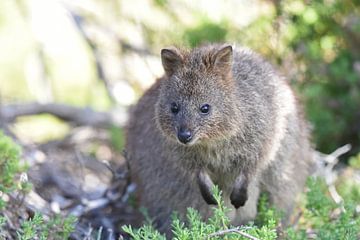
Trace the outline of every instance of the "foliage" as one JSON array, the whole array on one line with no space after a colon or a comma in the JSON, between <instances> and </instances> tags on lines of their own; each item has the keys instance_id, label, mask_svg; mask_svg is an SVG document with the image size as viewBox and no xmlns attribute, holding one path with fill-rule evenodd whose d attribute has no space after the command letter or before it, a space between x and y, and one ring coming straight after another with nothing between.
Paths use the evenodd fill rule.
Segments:
<instances>
[{"instance_id":1,"label":"foliage","mask_svg":"<svg viewBox=\"0 0 360 240\"><path fill-rule=\"evenodd\" d=\"M200 215L195 209L189 208L186 216L187 220L186 223L179 219L179 218L176 214L173 216L172 229L175 240L208 239L222 239L223 236L210 235L222 230L231 229L236 227L230 225L230 221L226 214L229 210L224 205L224 203L221 197L221 193L216 186L213 190L214 196L217 202L217 206L213 208L213 215L205 222ZM268 213L263 213L263 216L267 216L267 219L263 219L265 223L261 226L251 224L237 228L236 229L243 232L258 238L266 240L274 239L277 237L276 228L276 222L272 210L264 209ZM123 230L127 233L134 239L138 240L147 239L164 239L166 238L157 231L150 225L148 224L135 230L129 226L123 227ZM233 232L226 233L226 239L246 239L237 233Z\"/></svg>"},{"instance_id":2,"label":"foliage","mask_svg":"<svg viewBox=\"0 0 360 240\"><path fill-rule=\"evenodd\" d=\"M360 216L356 213L355 204L359 202L359 199L354 200L348 197L349 195L343 196L345 204L336 204L327 194L327 187L323 180L315 178L309 178L307 184L308 190L306 196L306 203L303 207L304 216L296 229L290 227L284 230L284 239L293 240L300 240L308 238L306 230L311 228L315 235L315 239L321 240L330 239L348 239L354 240L359 238L360 228ZM229 232L224 235L210 235L223 230L235 229L243 232L260 239L277 239L278 225L281 214L269 205L268 196L262 195L259 201L258 210L258 215L255 224L251 223L247 225L236 228L230 225L230 221L226 214L229 210L225 207L219 191L216 187L213 192L218 204L214 209L213 216L206 221L204 221L198 212L190 207L188 210L186 223L182 221L175 215L173 219L172 229L175 240L208 239L247 239L234 232ZM165 239L165 236L156 231L149 223L139 229L134 229L129 226L123 227L123 230L136 240L149 239ZM340 211L343 207L344 211Z\"/></svg>"},{"instance_id":3,"label":"foliage","mask_svg":"<svg viewBox=\"0 0 360 240\"><path fill-rule=\"evenodd\" d=\"M275 220L275 225L279 222L283 214L272 206L271 206L269 202L269 198L268 194L262 193L259 200L258 205L258 213L255 220L255 224L258 225L263 226L267 224L268 224L269 220Z\"/></svg>"},{"instance_id":4,"label":"foliage","mask_svg":"<svg viewBox=\"0 0 360 240\"><path fill-rule=\"evenodd\" d=\"M337 0L333 1L317 0L308 4L302 1L282 1L279 7L279 17L286 17L287 21L284 25L284 40L290 51L296 53L297 65L305 65L304 80L300 85L299 89L306 99L306 109L311 121L314 125L315 138L318 148L324 151L331 151L343 143L349 142L358 147L360 143L360 137L357 131L358 127L359 117L356 112L360 103L360 74L356 70L354 63L360 59L358 48L359 43L354 40L360 36L360 17L354 13L360 10L359 1L345 1Z\"/></svg>"},{"instance_id":5,"label":"foliage","mask_svg":"<svg viewBox=\"0 0 360 240\"><path fill-rule=\"evenodd\" d=\"M27 168L25 164L21 164L20 161L21 152L19 146L15 144L13 140L0 131L0 196L2 197L6 194L11 194L21 192L24 194L31 189L31 185L25 180L21 179L21 175L24 175ZM76 218L71 216L66 218L59 216L55 216L45 221L42 215L37 213L31 218L22 222L20 229L17 230L17 235L19 240L42 239L48 239L49 235L53 239L68 239L69 235L74 229ZM0 237L2 236L1 232L4 230L7 220L0 212ZM0 202L0 210L6 210L6 203L1 197Z\"/></svg>"},{"instance_id":6,"label":"foliage","mask_svg":"<svg viewBox=\"0 0 360 240\"><path fill-rule=\"evenodd\" d=\"M35 214L33 218L23 222L21 226L20 230L17 231L18 239L22 240L39 239L49 239L50 236L52 240L53 239L67 239L74 230L75 223L77 218L71 216L66 218L60 216L56 216L46 222L40 214Z\"/></svg>"},{"instance_id":7,"label":"foliage","mask_svg":"<svg viewBox=\"0 0 360 240\"><path fill-rule=\"evenodd\" d=\"M305 220L306 224L296 231L292 229L288 229L288 239L304 239L306 228L311 228L316 234L316 239L320 240L353 239L358 239L360 231L360 217L356 212L356 203L351 199L344 196L344 204L335 204L326 193L326 186L323 180L312 178L310 178L307 183L309 190L307 193L307 201L305 210Z\"/></svg>"},{"instance_id":8,"label":"foliage","mask_svg":"<svg viewBox=\"0 0 360 240\"><path fill-rule=\"evenodd\" d=\"M5 225L6 221L6 218L2 216L0 216L0 239L5 239L5 238L2 233L4 231L3 229Z\"/></svg>"},{"instance_id":9,"label":"foliage","mask_svg":"<svg viewBox=\"0 0 360 240\"><path fill-rule=\"evenodd\" d=\"M356 169L360 169L360 154L359 152L356 156L352 156L349 161L349 165L352 167Z\"/></svg>"},{"instance_id":10,"label":"foliage","mask_svg":"<svg viewBox=\"0 0 360 240\"><path fill-rule=\"evenodd\" d=\"M217 24L207 20L204 20L200 25L193 28L186 29L184 33L184 39L190 46L191 47L195 47L204 42L210 43L215 42L224 42L226 38L227 31L225 23Z\"/></svg>"},{"instance_id":11,"label":"foliage","mask_svg":"<svg viewBox=\"0 0 360 240\"><path fill-rule=\"evenodd\" d=\"M125 141L124 134L124 130L121 128L115 126L111 126L109 129L110 137L112 146L115 147L113 148L119 152L120 152L124 149Z\"/></svg>"},{"instance_id":12,"label":"foliage","mask_svg":"<svg viewBox=\"0 0 360 240\"><path fill-rule=\"evenodd\" d=\"M156 239L163 240L167 239L162 235L150 225L144 225L144 226L140 228L135 230L130 226L125 226L124 225L123 230L130 235L132 239L136 240L151 239Z\"/></svg>"},{"instance_id":13,"label":"foliage","mask_svg":"<svg viewBox=\"0 0 360 240\"><path fill-rule=\"evenodd\" d=\"M7 194L11 192L20 190L21 191L25 191L29 189L29 183L26 181L21 181L20 176L26 169L25 165L20 163L20 157L21 153L20 149L9 137L5 136L3 132L0 131L0 193ZM0 197L0 209L4 208L5 204L4 200Z\"/></svg>"}]
</instances>

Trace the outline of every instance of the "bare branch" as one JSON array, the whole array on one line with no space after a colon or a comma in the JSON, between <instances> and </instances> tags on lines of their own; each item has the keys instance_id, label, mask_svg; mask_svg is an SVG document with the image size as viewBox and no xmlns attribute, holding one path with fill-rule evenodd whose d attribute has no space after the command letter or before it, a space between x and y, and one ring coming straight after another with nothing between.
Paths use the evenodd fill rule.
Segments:
<instances>
[{"instance_id":1,"label":"bare branch","mask_svg":"<svg viewBox=\"0 0 360 240\"><path fill-rule=\"evenodd\" d=\"M113 102L117 102L113 95L112 92L111 88L102 63L100 59L100 55L97 47L96 44L90 37L85 30L83 25L85 20L78 14L74 12L69 9L67 9L69 14L73 20L76 27L80 34L86 42L91 50L92 53L94 58L97 72L98 78L103 82L108 94L108 95Z\"/></svg>"},{"instance_id":2,"label":"bare branch","mask_svg":"<svg viewBox=\"0 0 360 240\"><path fill-rule=\"evenodd\" d=\"M320 176L325 178L327 182L332 182L331 178L332 174L331 174L335 165L337 164L339 160L338 158L342 155L346 153L351 149L351 144L347 144L337 149L333 152L329 154L326 154L316 151L314 153L315 162L318 164L317 168L318 168L316 173L315 174L316 176Z\"/></svg>"},{"instance_id":3,"label":"bare branch","mask_svg":"<svg viewBox=\"0 0 360 240\"><path fill-rule=\"evenodd\" d=\"M213 237L222 236L229 233L235 233L240 235L246 238L253 240L260 240L260 239L255 237L240 230L240 227L237 227L235 228L223 230L213 233L209 235L208 235L207 239L209 239Z\"/></svg>"},{"instance_id":4,"label":"bare branch","mask_svg":"<svg viewBox=\"0 0 360 240\"><path fill-rule=\"evenodd\" d=\"M343 199L338 193L334 184L330 184L332 185L328 186L328 189L330 194L332 198L336 204L340 204L343 200Z\"/></svg>"},{"instance_id":5,"label":"bare branch","mask_svg":"<svg viewBox=\"0 0 360 240\"><path fill-rule=\"evenodd\" d=\"M63 104L53 103L48 104L32 103L28 103L24 104L13 104L0 107L0 112L1 120L8 123L16 120L16 118L23 116L35 115L47 113L55 116L65 121L71 122L77 125L85 125L97 127L107 127L111 125L123 126L126 120L127 115L125 109L117 109L112 112L103 112L95 111L90 108L84 108L71 106Z\"/></svg>"},{"instance_id":6,"label":"bare branch","mask_svg":"<svg viewBox=\"0 0 360 240\"><path fill-rule=\"evenodd\" d=\"M344 201L338 193L335 186L335 182L338 177L336 172L334 170L335 165L339 162L339 157L344 154L351 150L351 144L347 144L337 149L329 155L318 152L315 153L315 158L317 163L321 165L317 174L323 177L324 177L326 184L327 184L330 195L331 196L335 203L339 204ZM342 206L340 210L345 211L344 207Z\"/></svg>"}]
</instances>

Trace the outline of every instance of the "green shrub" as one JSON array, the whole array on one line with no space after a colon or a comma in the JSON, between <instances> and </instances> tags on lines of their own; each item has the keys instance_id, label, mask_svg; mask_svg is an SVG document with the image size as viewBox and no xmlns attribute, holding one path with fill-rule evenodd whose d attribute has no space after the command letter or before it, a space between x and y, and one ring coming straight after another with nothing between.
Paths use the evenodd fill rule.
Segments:
<instances>
[{"instance_id":1,"label":"green shrub","mask_svg":"<svg viewBox=\"0 0 360 240\"><path fill-rule=\"evenodd\" d=\"M331 198L327 194L327 190L324 181L320 179L310 178L308 181L307 203L306 204L304 219L305 224L295 231L294 229L289 229L287 239L295 240L300 239L306 239L305 230L310 228L316 235L315 239L322 240L331 240L344 239L355 240L360 238L360 217L358 213L356 213L356 202L354 202L350 199L343 196L344 200L344 204L335 204Z\"/></svg>"},{"instance_id":2,"label":"green shrub","mask_svg":"<svg viewBox=\"0 0 360 240\"><path fill-rule=\"evenodd\" d=\"M67 239L74 230L75 223L77 218L71 216L66 218L58 216L53 217L53 218L46 222L40 214L35 214L33 218L23 222L20 229L17 231L18 239L22 240L41 239L49 239L50 236L52 240L53 239Z\"/></svg>"},{"instance_id":3,"label":"green shrub","mask_svg":"<svg viewBox=\"0 0 360 240\"><path fill-rule=\"evenodd\" d=\"M218 205L213 208L213 216L206 221L204 221L200 215L195 209L189 208L188 210L186 223L182 221L175 215L173 216L172 229L175 240L186 240L209 239L223 239L225 235L227 239L248 239L241 236L236 231L241 231L242 233L249 234L254 237L265 240L275 239L277 237L276 228L276 221L271 211L263 214L269 218L264 219L264 224L261 226L257 226L253 224L236 228L230 225L230 221L226 214L229 210L224 205L224 203L221 197L221 193L216 186L213 191ZM162 235L150 225L148 224L138 229L134 229L130 226L124 226L123 230L136 240L149 239L166 239L164 235ZM229 232L217 235L213 233L219 233L223 230L227 230ZM228 230L233 228L235 231Z\"/></svg>"},{"instance_id":4,"label":"green shrub","mask_svg":"<svg viewBox=\"0 0 360 240\"><path fill-rule=\"evenodd\" d=\"M327 195L327 187L323 180L314 178L310 178L307 183L308 190L306 196L306 203L302 210L304 214L302 221L298 224L297 228L290 227L283 231L283 238L290 240L299 240L308 239L307 230L310 229L314 232L314 239L323 240L327 239L331 240L340 239L357 240L360 236L360 216L356 213L355 204L351 199L344 198L345 204L335 204L331 198ZM172 222L173 239L178 240L213 239L248 239L235 231L240 231L253 237L265 240L276 239L278 236L278 222L281 214L269 205L267 196L265 194L260 198L258 208L258 215L256 221L247 225L238 227L231 226L229 219L226 215L228 210L224 205L221 194L216 187L213 192L218 204L214 209L213 216L205 222L196 210L189 208L187 215L187 221L183 222L175 215ZM162 235L149 224L137 229L128 226L123 227L123 230L136 240L151 239L165 239L165 235ZM222 230L224 234L219 234Z\"/></svg>"}]
</instances>

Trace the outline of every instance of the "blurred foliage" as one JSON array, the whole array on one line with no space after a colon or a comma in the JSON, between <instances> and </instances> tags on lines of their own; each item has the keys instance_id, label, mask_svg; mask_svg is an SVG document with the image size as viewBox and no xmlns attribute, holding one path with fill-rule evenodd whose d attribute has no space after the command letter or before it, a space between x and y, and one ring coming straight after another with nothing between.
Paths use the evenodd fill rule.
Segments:
<instances>
[{"instance_id":1,"label":"blurred foliage","mask_svg":"<svg viewBox=\"0 0 360 240\"><path fill-rule=\"evenodd\" d=\"M103 60L104 73L112 87L120 80L131 86L137 97L161 74L159 50L165 46L174 45L193 47L207 42L228 42L247 46L262 54L279 68L280 72L288 78L305 104L305 111L313 126L313 137L317 148L322 151L329 152L346 143L353 144L353 153L357 153L360 149L360 0L291 0L269 1L262 0L238 2L234 0L220 1L159 0L147 1L143 0L129 1L119 0L114 2L91 0L86 3L78 4L65 0L63 10L75 12L84 25L91 30L89 36L94 36L91 45L68 18L61 16L54 9L60 7L50 1L43 4L36 0L24 1L0 1L0 50L3 56L0 60L0 93L4 101L52 100L79 105L89 105L98 109L107 109L113 105L110 100L96 66L96 59ZM33 68L30 60L35 56L42 60L46 77L44 81L29 81L28 70ZM129 44L136 48L145 49L151 52L150 56L139 53L120 46L118 42ZM49 26L42 25L44 32L40 32L35 23L44 22L37 19L42 13L49 21ZM125 96L130 91L121 87L117 96ZM46 38L46 30L53 38ZM62 22L62 27L52 32ZM60 18L54 22L53 16Z\"/></svg>"},{"instance_id":2,"label":"blurred foliage","mask_svg":"<svg viewBox=\"0 0 360 240\"><path fill-rule=\"evenodd\" d=\"M270 205L269 201L269 197L267 193L261 193L258 203L257 209L258 213L254 222L255 224L259 226L263 226L267 225L268 221L271 219L275 220L278 223L280 220L284 215L284 214Z\"/></svg>"},{"instance_id":3,"label":"blurred foliage","mask_svg":"<svg viewBox=\"0 0 360 240\"><path fill-rule=\"evenodd\" d=\"M184 33L184 39L190 46L191 47L195 47L205 41L208 43L224 42L226 38L227 31L226 28L226 24L222 23L223 24L216 24L210 21L206 20L205 21L201 23L202 24L193 28L186 29Z\"/></svg>"},{"instance_id":4,"label":"blurred foliage","mask_svg":"<svg viewBox=\"0 0 360 240\"><path fill-rule=\"evenodd\" d=\"M21 228L17 230L17 236L19 240L47 239L62 240L69 239L70 234L74 231L77 219L72 216L65 218L60 216L56 216L51 219L47 221L44 220L43 216L37 213L30 219L22 223Z\"/></svg>"},{"instance_id":5,"label":"blurred foliage","mask_svg":"<svg viewBox=\"0 0 360 240\"><path fill-rule=\"evenodd\" d=\"M309 177L307 183L307 192L304 201L300 206L299 212L303 213L295 227L289 227L285 232L284 239L295 240L309 239L309 235L310 230L312 233L310 238L319 240L356 239L360 238L360 217L357 212L356 207L360 200L360 195L356 196L349 192L344 191L344 186L347 190L351 186L359 192L360 187L356 180L349 178L341 178L337 180L338 186L337 188L339 191L343 200L340 204L336 204L330 196L328 188L323 179L319 178Z\"/></svg>"},{"instance_id":6,"label":"blurred foliage","mask_svg":"<svg viewBox=\"0 0 360 240\"><path fill-rule=\"evenodd\" d=\"M21 155L20 149L10 138L6 136L0 130L0 210L4 208L6 204L3 198L3 194L8 194L12 192L22 191L25 192L29 190L30 186L28 182L21 179L21 174L26 170L26 166L20 162L20 153Z\"/></svg>"},{"instance_id":7,"label":"blurred foliage","mask_svg":"<svg viewBox=\"0 0 360 240\"><path fill-rule=\"evenodd\" d=\"M350 166L356 169L360 169L360 153L358 153L358 154L350 158L349 163Z\"/></svg>"},{"instance_id":8,"label":"blurred foliage","mask_svg":"<svg viewBox=\"0 0 360 240\"><path fill-rule=\"evenodd\" d=\"M322 179L310 178L308 181L307 185L309 189L307 193L307 199L305 213L306 225L295 231L292 229L288 229L289 239L305 239L304 236L305 230L311 227L316 234L316 239L323 240L350 239L358 239L360 231L360 217L356 212L356 205L360 199L354 201L347 195L343 195L344 202L340 204L335 204L332 199L328 196L326 185Z\"/></svg>"},{"instance_id":9,"label":"blurred foliage","mask_svg":"<svg viewBox=\"0 0 360 240\"><path fill-rule=\"evenodd\" d=\"M109 130L110 135L111 139L111 143L115 150L119 152L122 152L124 148L125 142L124 136L124 132L122 128L119 128L115 126L112 126Z\"/></svg>"},{"instance_id":10,"label":"blurred foliage","mask_svg":"<svg viewBox=\"0 0 360 240\"><path fill-rule=\"evenodd\" d=\"M296 61L305 65L304 80L299 86L300 94L304 94L306 105L306 110L311 121L314 125L314 135L318 148L328 152L340 145L348 142L352 143L358 150L360 142L360 115L359 111L360 101L360 74L355 65L360 63L360 1L332 1L318 0L311 1L311 5L307 5L300 1L282 1L278 11L281 18L286 16L288 20L284 27L287 31L285 41L287 41L288 49L296 54Z\"/></svg>"},{"instance_id":11,"label":"blurred foliage","mask_svg":"<svg viewBox=\"0 0 360 240\"><path fill-rule=\"evenodd\" d=\"M47 114L42 114L35 116L31 116L21 117L17 119L17 122L13 130L20 138L22 141L27 142L43 143L51 140L60 139L64 138L70 130L70 126L65 122L51 115ZM36 129L36 131L29 131L29 129Z\"/></svg>"}]
</instances>

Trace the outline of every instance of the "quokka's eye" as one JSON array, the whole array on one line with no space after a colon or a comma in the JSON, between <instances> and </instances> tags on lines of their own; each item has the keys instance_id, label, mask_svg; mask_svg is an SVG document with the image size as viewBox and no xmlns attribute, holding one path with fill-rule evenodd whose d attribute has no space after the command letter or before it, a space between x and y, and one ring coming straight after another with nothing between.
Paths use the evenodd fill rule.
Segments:
<instances>
[{"instance_id":1,"label":"quokka's eye","mask_svg":"<svg viewBox=\"0 0 360 240\"><path fill-rule=\"evenodd\" d=\"M201 106L200 109L201 113L204 114L208 114L210 110L210 105L209 104L205 104Z\"/></svg>"},{"instance_id":2,"label":"quokka's eye","mask_svg":"<svg viewBox=\"0 0 360 240\"><path fill-rule=\"evenodd\" d=\"M173 102L172 104L171 102L171 111L173 114L177 114L179 111L179 107L177 103Z\"/></svg>"}]
</instances>

